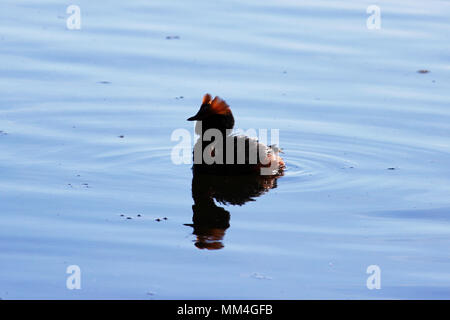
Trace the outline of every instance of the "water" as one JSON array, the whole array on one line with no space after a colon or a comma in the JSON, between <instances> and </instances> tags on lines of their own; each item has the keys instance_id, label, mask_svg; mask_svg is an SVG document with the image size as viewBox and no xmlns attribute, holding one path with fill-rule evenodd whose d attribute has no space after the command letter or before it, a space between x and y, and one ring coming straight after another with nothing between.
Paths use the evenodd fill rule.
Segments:
<instances>
[{"instance_id":1,"label":"water","mask_svg":"<svg viewBox=\"0 0 450 320\"><path fill-rule=\"evenodd\" d=\"M58 1L4 1L0 11L0 131L1 212L0 237L0 298L124 299L243 298L305 299L450 298L450 170L449 1L376 1L381 9L381 30L366 29L367 8L371 1L216 1L109 1L107 5L85 0L77 2L81 9L81 30L66 29L66 5ZM287 170L272 189L241 206L215 203L230 213L229 227L215 232L218 250L197 249L198 239L189 225L193 219L190 165L174 165L169 155L176 142L169 140L174 129L183 128L193 132L192 123L184 120L195 113L205 92L224 97L231 106L239 128L278 128ZM82 290L66 289L66 267L78 264L82 273ZM367 290L367 266L378 265L381 270L381 290Z\"/></svg>"}]
</instances>

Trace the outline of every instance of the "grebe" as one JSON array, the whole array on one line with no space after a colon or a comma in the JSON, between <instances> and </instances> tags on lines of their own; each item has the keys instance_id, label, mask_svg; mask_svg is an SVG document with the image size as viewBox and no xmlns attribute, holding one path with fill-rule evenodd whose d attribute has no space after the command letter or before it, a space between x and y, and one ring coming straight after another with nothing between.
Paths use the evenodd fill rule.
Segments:
<instances>
[{"instance_id":1,"label":"grebe","mask_svg":"<svg viewBox=\"0 0 450 320\"><path fill-rule=\"evenodd\" d=\"M222 99L216 96L213 100L211 94L205 94L199 110L197 114L187 119L189 121L197 121L195 132L201 136L194 147L194 164L193 169L199 172L205 172L230 175L239 174L282 175L285 165L284 161L279 155L279 148L275 146L267 146L261 143L256 139L245 136L240 136L232 134L235 121L229 105Z\"/></svg>"}]
</instances>

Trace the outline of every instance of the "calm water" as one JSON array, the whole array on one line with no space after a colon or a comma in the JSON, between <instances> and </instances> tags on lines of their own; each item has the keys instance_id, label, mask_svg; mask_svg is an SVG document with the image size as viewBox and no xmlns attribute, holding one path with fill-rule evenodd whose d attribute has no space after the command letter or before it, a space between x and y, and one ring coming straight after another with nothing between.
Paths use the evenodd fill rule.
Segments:
<instances>
[{"instance_id":1,"label":"calm water","mask_svg":"<svg viewBox=\"0 0 450 320\"><path fill-rule=\"evenodd\" d=\"M111 1L107 3L80 0L81 30L66 29L67 4L57 0L33 1L4 0L0 6L0 200L0 298L114 299L243 298L307 299L450 298L450 47L450 1L379 1L382 20L381 30L366 29L367 7L373 1L255 1ZM205 92L224 97L231 106L239 128L278 128L287 168L284 176L266 185L267 192L242 205L215 203L223 224L209 232L193 227L192 173L189 165L173 165L170 155L175 142L170 139L173 130L183 128L193 132L193 125L185 119L195 113ZM66 289L66 267L78 264L82 273L82 290ZM378 265L381 270L381 290L367 290L367 266ZM222 182L204 181L196 185L221 189Z\"/></svg>"}]
</instances>

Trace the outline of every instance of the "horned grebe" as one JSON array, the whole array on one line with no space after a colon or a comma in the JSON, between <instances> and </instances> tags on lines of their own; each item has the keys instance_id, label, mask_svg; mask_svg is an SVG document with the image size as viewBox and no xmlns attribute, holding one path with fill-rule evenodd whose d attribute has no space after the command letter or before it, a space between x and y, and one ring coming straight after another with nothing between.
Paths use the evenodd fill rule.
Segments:
<instances>
[{"instance_id":1,"label":"horned grebe","mask_svg":"<svg viewBox=\"0 0 450 320\"><path fill-rule=\"evenodd\" d=\"M194 148L194 170L201 172L206 172L231 175L236 174L247 174L278 175L282 174L285 167L285 163L279 155L279 149L275 146L267 146L261 143L257 139L232 134L231 130L233 129L235 121L229 105L223 100L216 96L213 100L210 94L205 94L203 98L202 104L197 114L187 119L189 121L196 121L196 133L201 135ZM217 129L213 132L220 133L222 139L218 139L215 135L205 134L209 129ZM213 161L209 161L205 160L204 155L210 156ZM206 141L205 137L211 138L211 141ZM200 161L195 159L199 155Z\"/></svg>"}]
</instances>

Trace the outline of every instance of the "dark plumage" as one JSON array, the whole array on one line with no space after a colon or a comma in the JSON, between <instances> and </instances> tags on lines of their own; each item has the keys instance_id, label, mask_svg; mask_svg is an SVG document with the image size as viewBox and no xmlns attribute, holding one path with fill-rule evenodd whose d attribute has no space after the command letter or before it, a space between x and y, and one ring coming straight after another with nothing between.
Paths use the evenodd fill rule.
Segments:
<instances>
[{"instance_id":1,"label":"dark plumage","mask_svg":"<svg viewBox=\"0 0 450 320\"><path fill-rule=\"evenodd\" d=\"M237 136L231 134L235 121L229 105L223 100L216 96L213 100L210 94L206 94L203 98L202 104L197 114L187 119L189 121L197 121L196 126L196 133L201 135L194 148L194 170L201 172L206 172L219 174L234 175L253 173L261 173L261 168L274 168L270 175L276 175L282 173L284 166L284 162L278 154L278 149L260 143L255 139L244 136ZM216 129L222 134L222 141L216 141L215 137L211 137L211 141L206 141L202 138L208 129ZM204 158L205 150L207 154L216 161L211 163ZM196 161L196 157L200 157L200 161Z\"/></svg>"}]
</instances>

